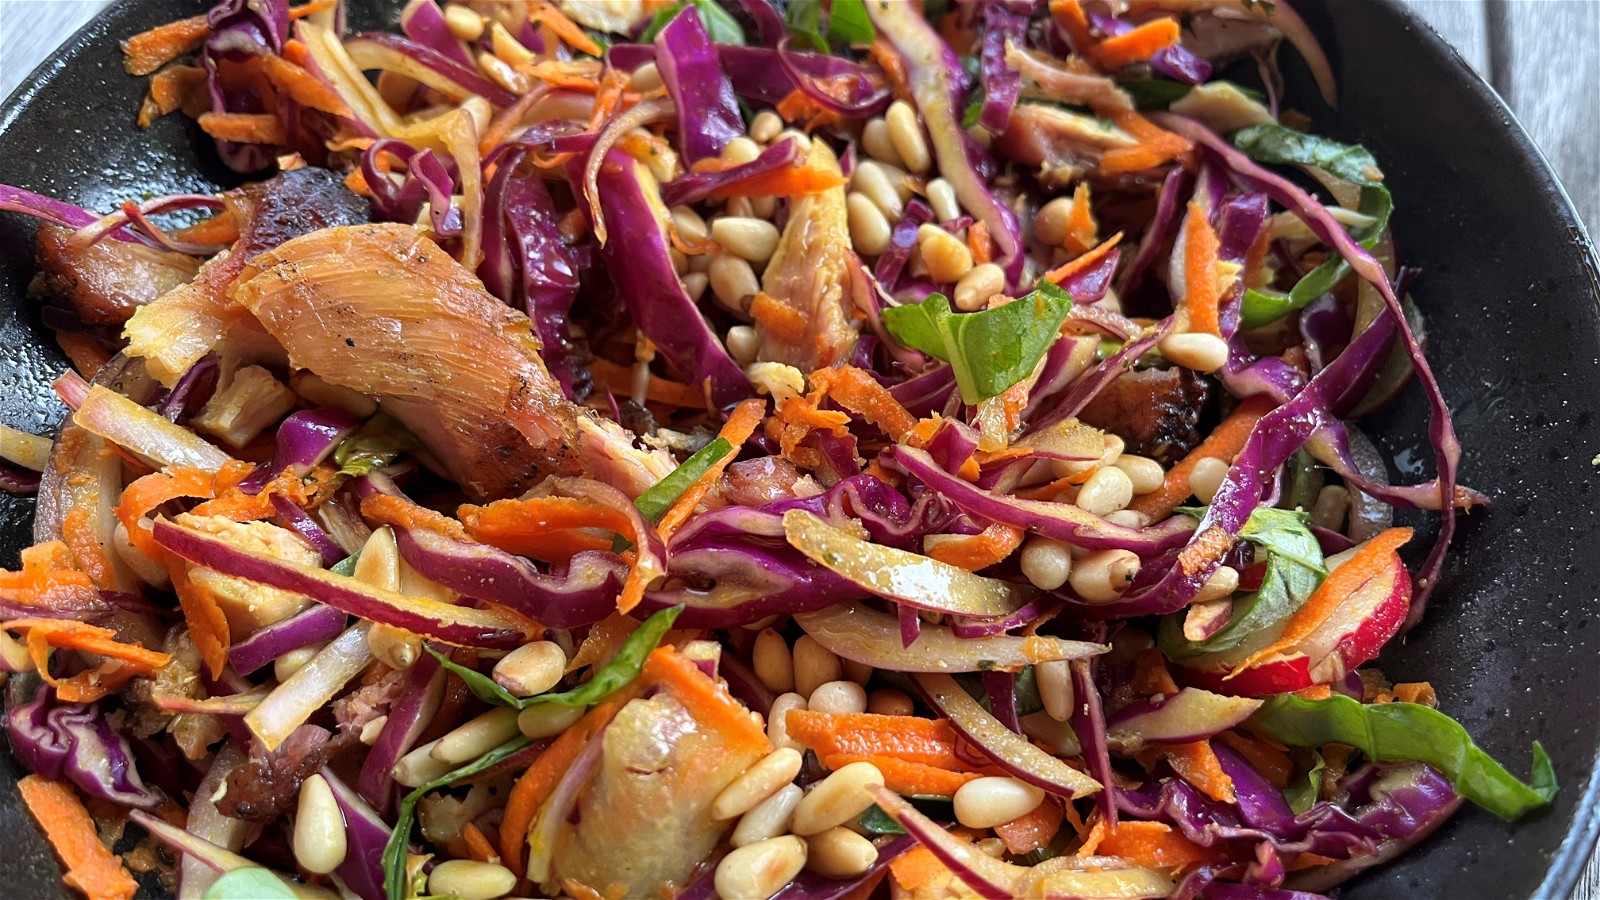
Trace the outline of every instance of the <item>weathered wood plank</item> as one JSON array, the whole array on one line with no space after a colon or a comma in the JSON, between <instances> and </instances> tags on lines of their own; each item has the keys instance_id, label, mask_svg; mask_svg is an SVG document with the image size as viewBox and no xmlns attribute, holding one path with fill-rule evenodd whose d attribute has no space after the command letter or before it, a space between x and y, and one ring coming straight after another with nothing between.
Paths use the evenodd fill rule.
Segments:
<instances>
[{"instance_id":1,"label":"weathered wood plank","mask_svg":"<svg viewBox=\"0 0 1600 900\"><path fill-rule=\"evenodd\" d=\"M38 64L42 62L67 38L108 4L111 0L0 0L0 98L7 96Z\"/></svg>"},{"instance_id":2,"label":"weathered wood plank","mask_svg":"<svg viewBox=\"0 0 1600 900\"><path fill-rule=\"evenodd\" d=\"M1474 69L1488 77L1490 58L1490 45L1485 0L1407 0L1407 4L1455 48Z\"/></svg>"}]
</instances>

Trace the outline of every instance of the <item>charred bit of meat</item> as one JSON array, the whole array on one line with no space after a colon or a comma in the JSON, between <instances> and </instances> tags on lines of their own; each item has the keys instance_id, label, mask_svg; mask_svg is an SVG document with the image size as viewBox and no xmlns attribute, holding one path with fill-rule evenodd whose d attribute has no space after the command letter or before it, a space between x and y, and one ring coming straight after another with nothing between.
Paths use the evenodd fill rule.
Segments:
<instances>
[{"instance_id":1,"label":"charred bit of meat","mask_svg":"<svg viewBox=\"0 0 1600 900\"><path fill-rule=\"evenodd\" d=\"M249 759L233 770L227 778L225 794L216 801L217 810L223 815L251 822L267 822L278 818L295 803L301 783L343 750L358 743L354 736L332 737L326 729L313 725L301 725L274 751L267 753L256 748Z\"/></svg>"},{"instance_id":2,"label":"charred bit of meat","mask_svg":"<svg viewBox=\"0 0 1600 900\"><path fill-rule=\"evenodd\" d=\"M1123 374L1113 381L1083 409L1078 418L1084 423L1115 434L1126 442L1126 452L1152 457L1166 467L1181 459L1200 443L1202 437L1198 428L1201 412L1210 392L1209 382L1186 368L1136 370Z\"/></svg>"},{"instance_id":3,"label":"charred bit of meat","mask_svg":"<svg viewBox=\"0 0 1600 900\"><path fill-rule=\"evenodd\" d=\"M71 241L74 231L45 223L38 229L36 258L41 270L29 290L75 312L79 321L86 325L119 325L132 316L137 309L195 278L200 262L190 256L133 243L109 240L85 246Z\"/></svg>"},{"instance_id":4,"label":"charred bit of meat","mask_svg":"<svg viewBox=\"0 0 1600 900\"><path fill-rule=\"evenodd\" d=\"M797 496L796 487L804 476L794 464L780 457L770 456L735 462L728 467L719 483L720 499L731 505L758 507Z\"/></svg>"}]
</instances>

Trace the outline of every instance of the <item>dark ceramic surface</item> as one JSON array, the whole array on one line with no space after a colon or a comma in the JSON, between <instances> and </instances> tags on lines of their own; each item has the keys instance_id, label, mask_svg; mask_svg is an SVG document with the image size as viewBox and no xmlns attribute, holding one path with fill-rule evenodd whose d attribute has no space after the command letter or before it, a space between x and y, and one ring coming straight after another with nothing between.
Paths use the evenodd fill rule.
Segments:
<instances>
[{"instance_id":1,"label":"dark ceramic surface","mask_svg":"<svg viewBox=\"0 0 1600 900\"><path fill-rule=\"evenodd\" d=\"M1491 495L1494 506L1467 519L1427 620L1381 662L1393 680L1431 679L1445 705L1495 757L1526 774L1531 740L1543 740L1564 788L1553 807L1512 826L1469 807L1419 850L1343 888L1344 897L1567 897L1600 829L1600 785L1595 776L1600 734L1600 539L1596 417L1600 410L1600 268L1576 218L1537 151L1489 89L1422 22L1391 3L1339 1L1303 9L1341 74L1341 107L1336 115L1317 104L1297 61L1289 63L1290 103L1313 114L1317 130L1364 142L1383 164L1396 198L1395 228L1405 260L1426 270L1414 294L1429 318L1430 351L1466 450L1462 478ZM104 210L123 197L217 188L232 181L177 115L142 133L131 122L145 85L121 72L117 41L145 28L206 9L205 0L124 0L85 28L0 108L0 181ZM0 216L0 421L39 432L65 415L47 384L65 364L22 297L32 267L32 226L18 216ZM61 896L58 869L13 792L0 794L0 896ZM1366 427L1412 478L1427 464L1424 403L1414 393ZM0 494L0 565L11 566L28 537L32 503ZM389 27L398 0L355 0L351 12L358 27ZM18 777L8 755L0 752L0 782Z\"/></svg>"}]
</instances>

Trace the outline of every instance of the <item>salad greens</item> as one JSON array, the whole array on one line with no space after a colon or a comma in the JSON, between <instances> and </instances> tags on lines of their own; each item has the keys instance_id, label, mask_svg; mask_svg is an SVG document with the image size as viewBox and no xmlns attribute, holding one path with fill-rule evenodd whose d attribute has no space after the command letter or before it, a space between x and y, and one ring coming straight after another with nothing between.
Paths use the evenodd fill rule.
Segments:
<instances>
[{"instance_id":1,"label":"salad greens","mask_svg":"<svg viewBox=\"0 0 1600 900\"><path fill-rule=\"evenodd\" d=\"M902 344L949 362L964 401L974 403L996 396L1031 375L1039 360L1054 342L1073 302L1065 290L1041 279L1036 290L1005 305L972 313L955 313L944 294L931 294L923 303L886 309L882 317L890 335Z\"/></svg>"}]
</instances>

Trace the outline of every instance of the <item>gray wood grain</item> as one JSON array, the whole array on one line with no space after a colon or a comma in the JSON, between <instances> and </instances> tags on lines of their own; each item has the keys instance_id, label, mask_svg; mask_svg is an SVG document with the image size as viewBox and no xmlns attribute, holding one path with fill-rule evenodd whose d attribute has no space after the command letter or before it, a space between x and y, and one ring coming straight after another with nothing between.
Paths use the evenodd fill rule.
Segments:
<instances>
[{"instance_id":1,"label":"gray wood grain","mask_svg":"<svg viewBox=\"0 0 1600 900\"><path fill-rule=\"evenodd\" d=\"M1437 31L1500 92L1556 170L1590 232L1600 228L1600 116L1596 116L1596 90L1600 90L1600 0L1406 0ZM67 37L111 0L0 0L0 97L6 96ZM1585 873L1573 900L1600 900L1600 858L1598 854Z\"/></svg>"}]
</instances>

